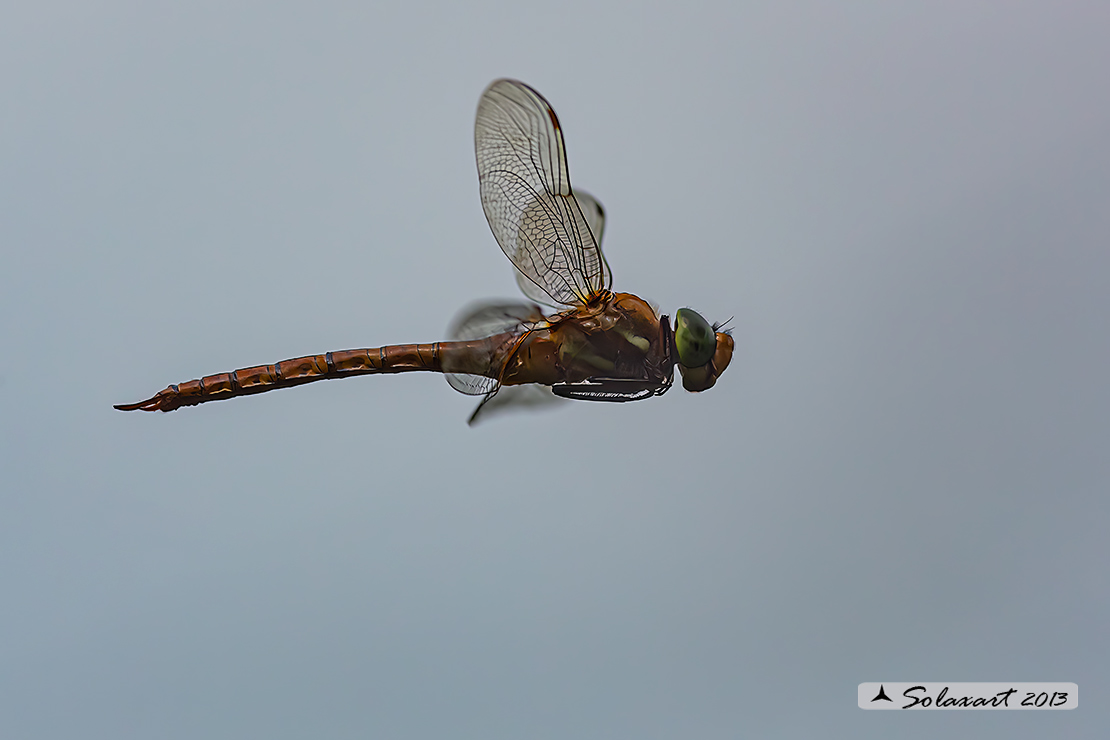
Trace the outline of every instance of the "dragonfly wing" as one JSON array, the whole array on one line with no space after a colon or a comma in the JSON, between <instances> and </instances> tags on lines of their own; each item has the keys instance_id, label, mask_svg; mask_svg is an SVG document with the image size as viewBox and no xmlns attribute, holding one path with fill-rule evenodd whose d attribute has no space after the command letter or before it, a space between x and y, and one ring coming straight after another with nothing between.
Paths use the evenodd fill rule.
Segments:
<instances>
[{"instance_id":1,"label":"dragonfly wing","mask_svg":"<svg viewBox=\"0 0 1110 740\"><path fill-rule=\"evenodd\" d=\"M605 212L599 201L593 195L581 190L575 191L575 196L582 210L584 216L598 247L602 244L605 216ZM601 265L607 270L607 266L603 260Z\"/></svg>"},{"instance_id":2,"label":"dragonfly wing","mask_svg":"<svg viewBox=\"0 0 1110 740\"><path fill-rule=\"evenodd\" d=\"M582 305L611 286L611 278L600 247L600 235L593 232L590 224L597 201L591 198L585 207L571 189L564 142L556 114L541 94L521 82L504 79L493 82L481 96L476 119L475 141L482 205L496 240L520 273L555 305L568 306ZM525 295L536 296L530 289Z\"/></svg>"},{"instance_id":3,"label":"dragonfly wing","mask_svg":"<svg viewBox=\"0 0 1110 740\"><path fill-rule=\"evenodd\" d=\"M483 400L475 410L467 423L473 425L516 411L529 411L552 408L561 405L565 400L557 397L549 386L535 385L515 385L500 388L496 394Z\"/></svg>"},{"instance_id":4,"label":"dragonfly wing","mask_svg":"<svg viewBox=\"0 0 1110 740\"><path fill-rule=\"evenodd\" d=\"M603 207L591 194L578 189L574 194L590 230L599 248L602 242L605 216ZM551 297L531 279L516 268L516 278L518 286L524 295L530 299L540 304L553 306ZM602 280L605 285L612 284L606 261L602 260L603 274Z\"/></svg>"},{"instance_id":5,"label":"dragonfly wing","mask_svg":"<svg viewBox=\"0 0 1110 740\"><path fill-rule=\"evenodd\" d=\"M480 302L471 305L461 311L452 322L447 333L450 340L465 340L478 339L508 332L523 332L544 320L543 312L538 306L521 302ZM446 380L453 388L467 395L483 395L496 392L499 383L495 378L463 373L445 373Z\"/></svg>"}]
</instances>

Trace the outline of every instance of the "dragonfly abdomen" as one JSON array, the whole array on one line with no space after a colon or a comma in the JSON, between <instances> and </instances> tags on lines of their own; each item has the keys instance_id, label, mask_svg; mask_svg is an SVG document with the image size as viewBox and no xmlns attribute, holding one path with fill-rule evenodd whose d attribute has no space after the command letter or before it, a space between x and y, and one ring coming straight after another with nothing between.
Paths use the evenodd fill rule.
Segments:
<instances>
[{"instance_id":1,"label":"dragonfly abdomen","mask_svg":"<svg viewBox=\"0 0 1110 740\"><path fill-rule=\"evenodd\" d=\"M374 348L338 351L289 359L270 365L255 366L207 376L179 384L173 384L149 399L133 404L115 405L118 410L172 411L181 407L260 393L322 380L364 375L421 371L444 372L445 358L448 371L482 374L482 368L487 368L490 354L489 339L458 342L396 345Z\"/></svg>"}]
</instances>

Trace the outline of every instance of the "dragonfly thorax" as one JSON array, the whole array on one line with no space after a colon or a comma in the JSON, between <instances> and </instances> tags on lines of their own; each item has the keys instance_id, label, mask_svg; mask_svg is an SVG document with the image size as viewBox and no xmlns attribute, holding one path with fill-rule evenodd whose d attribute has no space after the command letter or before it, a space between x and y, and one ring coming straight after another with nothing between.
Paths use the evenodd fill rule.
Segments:
<instances>
[{"instance_id":1,"label":"dragonfly thorax","mask_svg":"<svg viewBox=\"0 0 1110 740\"><path fill-rule=\"evenodd\" d=\"M661 330L660 319L647 302L632 294L612 293L605 302L568 311L552 317L546 327L533 331L523 339L506 366L502 384L539 383L547 385L581 382L595 378L669 381L672 365L669 337Z\"/></svg>"}]
</instances>

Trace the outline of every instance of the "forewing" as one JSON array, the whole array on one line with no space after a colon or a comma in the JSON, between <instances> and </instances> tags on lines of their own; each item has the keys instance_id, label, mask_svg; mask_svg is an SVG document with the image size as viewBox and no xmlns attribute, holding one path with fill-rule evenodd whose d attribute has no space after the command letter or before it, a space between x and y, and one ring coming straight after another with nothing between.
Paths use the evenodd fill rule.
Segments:
<instances>
[{"instance_id":1,"label":"forewing","mask_svg":"<svg viewBox=\"0 0 1110 740\"><path fill-rule=\"evenodd\" d=\"M585 205L576 198L571 188L562 132L553 109L538 92L518 81L503 79L490 84L479 101L475 130L475 141L482 205L496 240L520 273L555 305L572 306L587 303L591 297L610 287L610 275L600 248L600 234L592 231L590 210L601 208L591 197Z\"/></svg>"},{"instance_id":2,"label":"forewing","mask_svg":"<svg viewBox=\"0 0 1110 740\"><path fill-rule=\"evenodd\" d=\"M577 190L574 195L581 209L589 229L599 248L602 243L605 216L603 207L593 196L583 190ZM518 269L515 269L516 279L519 288L529 299L545 305L553 305L551 297L532 280ZM602 259L603 277L603 283L607 286L611 284L607 263Z\"/></svg>"},{"instance_id":3,"label":"forewing","mask_svg":"<svg viewBox=\"0 0 1110 740\"><path fill-rule=\"evenodd\" d=\"M483 338L510 331L523 332L545 319L539 306L518 302L480 302L463 309L452 322L447 332L449 340L467 340ZM456 390L469 395L483 395L497 390L498 382L495 378L463 373L445 373L446 381Z\"/></svg>"}]
</instances>

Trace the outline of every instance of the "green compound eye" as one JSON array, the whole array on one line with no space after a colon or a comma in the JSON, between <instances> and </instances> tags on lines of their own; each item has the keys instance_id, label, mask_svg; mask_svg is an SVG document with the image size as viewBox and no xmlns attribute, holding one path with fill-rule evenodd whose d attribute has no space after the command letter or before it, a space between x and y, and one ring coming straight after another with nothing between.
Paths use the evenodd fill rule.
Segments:
<instances>
[{"instance_id":1,"label":"green compound eye","mask_svg":"<svg viewBox=\"0 0 1110 740\"><path fill-rule=\"evenodd\" d=\"M714 355L716 347L716 335L712 328L701 315L689 308L683 308L676 312L674 333L680 362L684 366L693 368L706 365Z\"/></svg>"}]
</instances>

